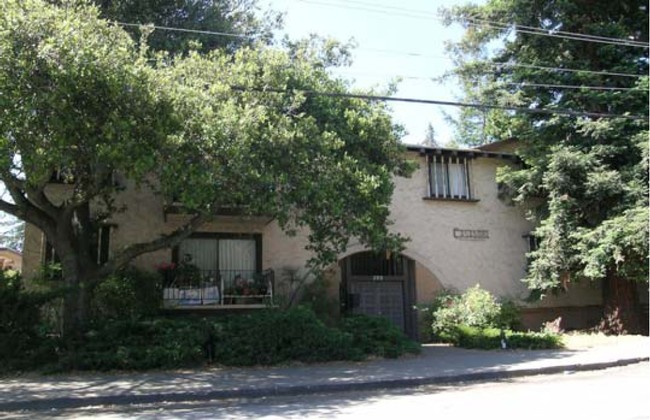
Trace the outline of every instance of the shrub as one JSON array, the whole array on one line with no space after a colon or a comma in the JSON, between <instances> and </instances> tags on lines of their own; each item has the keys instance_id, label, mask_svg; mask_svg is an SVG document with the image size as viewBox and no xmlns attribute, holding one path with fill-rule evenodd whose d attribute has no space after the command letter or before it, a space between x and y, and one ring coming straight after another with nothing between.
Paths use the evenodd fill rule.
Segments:
<instances>
[{"instance_id":1,"label":"shrub","mask_svg":"<svg viewBox=\"0 0 650 420\"><path fill-rule=\"evenodd\" d=\"M215 335L215 346L214 357L216 362L227 365L243 366L258 365L271 365L289 361L318 362L336 360L357 360L363 358L363 353L354 347L351 335L336 329L327 327L312 311L304 307L296 307L283 311L271 309L246 315L233 316L219 325Z\"/></svg>"},{"instance_id":2,"label":"shrub","mask_svg":"<svg viewBox=\"0 0 650 420\"><path fill-rule=\"evenodd\" d=\"M22 278L18 272L0 270L0 370L17 370L24 369L48 362L55 357L56 348L54 340L49 340L42 328L41 315L41 306L50 299L50 294L26 291L23 286Z\"/></svg>"},{"instance_id":3,"label":"shrub","mask_svg":"<svg viewBox=\"0 0 650 420\"><path fill-rule=\"evenodd\" d=\"M521 321L521 312L519 307L513 301L509 300L505 300L500 303L501 307L498 319L498 325L502 328L517 330L521 329L522 326Z\"/></svg>"},{"instance_id":4,"label":"shrub","mask_svg":"<svg viewBox=\"0 0 650 420\"><path fill-rule=\"evenodd\" d=\"M162 304L162 280L158 274L144 271L129 267L114 274L99 284L94 291L92 306L93 310L93 317L100 322L110 319L137 319L157 314Z\"/></svg>"},{"instance_id":5,"label":"shrub","mask_svg":"<svg viewBox=\"0 0 650 420\"><path fill-rule=\"evenodd\" d=\"M408 339L394 324L384 317L375 317L363 315L354 315L343 319L341 323L341 329L352 336L354 346L359 349L366 355L375 355L381 357L395 358L407 353L420 353L420 345Z\"/></svg>"},{"instance_id":6,"label":"shrub","mask_svg":"<svg viewBox=\"0 0 650 420\"><path fill-rule=\"evenodd\" d=\"M326 325L331 326L335 325L338 320L339 306L339 299L329 295L329 284L323 272L318 272L311 282L304 283L303 288L303 292L298 300L300 305L305 306L313 310L317 317L323 321Z\"/></svg>"},{"instance_id":7,"label":"shrub","mask_svg":"<svg viewBox=\"0 0 650 420\"><path fill-rule=\"evenodd\" d=\"M175 368L200 365L205 361L204 349L212 327L208 321L201 319L170 319L161 318L152 320L114 320L96 326L84 335L84 340L76 354L66 354L61 361L62 367L67 369L72 367L84 370L143 370L161 368Z\"/></svg>"},{"instance_id":8,"label":"shrub","mask_svg":"<svg viewBox=\"0 0 650 420\"><path fill-rule=\"evenodd\" d=\"M462 295L446 294L438 298L432 313L433 320L432 325L433 332L436 337L442 337L452 332L457 325L465 325L473 327L492 327L498 324L501 307L494 297L486 290L481 289L479 285L475 285L477 286L467 289Z\"/></svg>"},{"instance_id":9,"label":"shrub","mask_svg":"<svg viewBox=\"0 0 650 420\"><path fill-rule=\"evenodd\" d=\"M431 325L433 334L436 339L444 342L449 340L449 336L454 333L454 329L460 325L479 328L493 328L498 327L508 329L518 328L520 316L518 307L511 301L500 302L489 292L477 285L468 289L461 295L446 291L437 297L432 304Z\"/></svg>"},{"instance_id":10,"label":"shrub","mask_svg":"<svg viewBox=\"0 0 650 420\"><path fill-rule=\"evenodd\" d=\"M419 346L409 340L386 319L360 316L352 317L343 321L340 329L327 327L308 307L296 307L285 311L274 309L217 319L191 318L108 319L103 322L95 322L74 346L75 352L69 352L65 346L58 360L58 370L134 370L165 369L197 366L210 362L232 366L270 365L293 361L306 362L319 362L339 360L360 360L369 355L396 357L406 352L418 352ZM46 343L52 351L56 341L41 341L41 349Z\"/></svg>"},{"instance_id":11,"label":"shrub","mask_svg":"<svg viewBox=\"0 0 650 420\"><path fill-rule=\"evenodd\" d=\"M465 348L484 349L497 349L502 348L502 338L508 349L553 349L562 347L562 341L561 336L552 333L544 332L517 332L509 330L504 330L496 328L480 328L461 325L456 327L449 337L454 345Z\"/></svg>"}]
</instances>

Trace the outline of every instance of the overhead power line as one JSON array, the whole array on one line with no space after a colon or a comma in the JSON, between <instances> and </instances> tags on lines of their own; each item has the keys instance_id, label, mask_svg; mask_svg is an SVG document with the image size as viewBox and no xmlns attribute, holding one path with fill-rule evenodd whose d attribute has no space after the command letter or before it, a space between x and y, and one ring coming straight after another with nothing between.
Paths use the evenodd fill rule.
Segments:
<instances>
[{"instance_id":1,"label":"overhead power line","mask_svg":"<svg viewBox=\"0 0 650 420\"><path fill-rule=\"evenodd\" d=\"M540 35L570 39L582 41L587 41L611 44L646 48L650 47L650 44L638 41L630 40L623 38L615 38L584 34L558 30L537 28L525 25L521 25L516 23L510 24L506 24L480 19L464 18L471 22L476 22L480 23L484 22L488 25L494 27L499 27L503 29L512 28L519 32Z\"/></svg>"},{"instance_id":2,"label":"overhead power line","mask_svg":"<svg viewBox=\"0 0 650 420\"><path fill-rule=\"evenodd\" d=\"M622 38L609 37L603 36L579 33L553 29L546 29L515 23L507 23L468 16L463 18L468 21L504 28L515 27L518 31L520 28L544 34L548 33L555 34L572 36L602 41L608 41L619 42L631 45L646 47L650 46L648 43ZM424 15L437 20L442 21L435 13L427 10L421 10L382 5L378 5L373 3L356 0L346 0L344 4L356 4L363 5L379 9L389 9L393 11L400 11L420 15Z\"/></svg>"},{"instance_id":3,"label":"overhead power line","mask_svg":"<svg viewBox=\"0 0 650 420\"><path fill-rule=\"evenodd\" d=\"M114 21L113 23L121 26L130 27L140 27L147 26L156 29L171 31L190 33L208 35L212 35L228 37L243 38L247 38L254 39L256 36L241 34L231 33L214 31L189 29L184 28L172 27L149 24L127 23Z\"/></svg>"},{"instance_id":4,"label":"overhead power line","mask_svg":"<svg viewBox=\"0 0 650 420\"><path fill-rule=\"evenodd\" d=\"M497 67L514 67L529 68L541 70L561 72L571 72L609 76L616 77L624 77L639 78L647 76L638 74L617 72L602 71L579 69L537 65L521 63L491 62L483 62L480 64ZM433 58L445 60L452 60L448 57L438 56L419 52L414 52L394 50L388 49L374 48L358 47L358 50L380 53L407 56Z\"/></svg>"},{"instance_id":5,"label":"overhead power line","mask_svg":"<svg viewBox=\"0 0 650 420\"><path fill-rule=\"evenodd\" d=\"M633 87L619 87L587 85L548 84L546 83L522 82L499 82L500 84L514 86L565 89L599 90L604 91L634 91L647 93L649 90ZM436 76L425 76L403 75L397 74L393 75L389 75L342 70L337 73L354 76L355 75L383 78L400 78L409 80L428 80L433 81Z\"/></svg>"},{"instance_id":6,"label":"overhead power line","mask_svg":"<svg viewBox=\"0 0 650 420\"><path fill-rule=\"evenodd\" d=\"M512 23L497 22L483 19L478 19L467 17L465 19L467 23L473 26L486 26L498 29L503 29L512 28L522 33L587 42L592 42L623 46L643 48L649 48L650 44L621 38L614 38L583 34L573 32L548 30L540 28ZM378 5L366 2L350 0L346 0L345 3L334 3L316 0L297 0L305 3L352 10L358 10L394 16L396 15L401 16L422 19L444 21L431 12L422 10L408 9L391 6Z\"/></svg>"},{"instance_id":7,"label":"overhead power line","mask_svg":"<svg viewBox=\"0 0 650 420\"><path fill-rule=\"evenodd\" d=\"M518 67L561 72L576 72L588 74L593 74L618 77L628 77L639 78L645 76L637 74L579 69L535 65L520 63L510 63L484 62L485 65L500 67ZM134 27L149 26L155 29L218 36L220 36L255 39L255 36L242 34L213 31L188 29L184 28L153 25L149 25L137 23L112 22L121 26ZM357 49L361 51L365 51L406 56L421 57L426 57L447 60L451 59L446 57L431 55L424 53L375 48L358 47Z\"/></svg>"},{"instance_id":8,"label":"overhead power line","mask_svg":"<svg viewBox=\"0 0 650 420\"><path fill-rule=\"evenodd\" d=\"M606 118L617 118L635 120L648 120L648 117L635 115L624 115L604 113L588 112L560 109L531 108L521 107L471 103L414 98L397 97L334 92L326 92L307 90L294 89L290 90L286 89L260 88L237 86L231 86L231 89L238 91L249 91L267 93L301 93L310 96L319 96L368 100L374 101L397 102L425 104L433 105L461 107L481 109L501 109L532 114L563 115L579 117Z\"/></svg>"},{"instance_id":9,"label":"overhead power line","mask_svg":"<svg viewBox=\"0 0 650 420\"><path fill-rule=\"evenodd\" d=\"M634 91L648 93L646 89L627 87L614 87L602 86L580 85L549 84L539 83L517 82L500 82L503 84L512 86L531 87L549 88L562 89L572 89L589 90L612 91Z\"/></svg>"}]
</instances>

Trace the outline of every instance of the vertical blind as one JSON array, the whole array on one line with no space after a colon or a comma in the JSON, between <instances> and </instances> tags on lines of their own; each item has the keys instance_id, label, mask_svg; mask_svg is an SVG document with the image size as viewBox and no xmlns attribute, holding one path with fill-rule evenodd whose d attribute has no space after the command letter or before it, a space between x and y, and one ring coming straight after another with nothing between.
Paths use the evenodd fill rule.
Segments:
<instances>
[{"instance_id":1,"label":"vertical blind","mask_svg":"<svg viewBox=\"0 0 650 420\"><path fill-rule=\"evenodd\" d=\"M210 270L233 271L252 272L256 270L256 241L253 239L226 239L204 238L192 238L183 241L179 248L179 260L186 261L187 259L201 270Z\"/></svg>"}]
</instances>

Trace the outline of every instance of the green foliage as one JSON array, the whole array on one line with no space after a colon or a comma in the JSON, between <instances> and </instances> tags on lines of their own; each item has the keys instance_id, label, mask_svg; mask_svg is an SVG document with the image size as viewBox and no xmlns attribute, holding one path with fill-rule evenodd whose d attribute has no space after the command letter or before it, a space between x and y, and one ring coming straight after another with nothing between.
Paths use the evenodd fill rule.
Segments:
<instances>
[{"instance_id":1,"label":"green foliage","mask_svg":"<svg viewBox=\"0 0 650 420\"><path fill-rule=\"evenodd\" d=\"M500 303L489 291L483 290L478 283L475 287L469 288L461 295L449 290L438 293L430 306L430 310L432 322L430 324L433 334L433 338L442 341L447 341L449 336L455 334L456 327L460 325L476 328L504 328L511 329L520 327L520 311L515 303L507 300Z\"/></svg>"},{"instance_id":2,"label":"green foliage","mask_svg":"<svg viewBox=\"0 0 650 420\"><path fill-rule=\"evenodd\" d=\"M419 344L414 342L406 337L394 324L384 317L375 317L363 315L355 315L344 318L341 322L340 328L346 333L350 334L353 338L353 346L361 351L364 355L373 355L381 357L394 358L398 357L406 353L420 353L420 348Z\"/></svg>"},{"instance_id":3,"label":"green foliage","mask_svg":"<svg viewBox=\"0 0 650 420\"><path fill-rule=\"evenodd\" d=\"M517 152L524 164L502 169L497 177L513 200L526 208L537 224L538 249L528 255L531 262L525 281L541 297L545 292L563 290L569 282L586 278L593 280L616 279L620 282L648 280L648 121L619 118L602 118L516 113L487 109L467 110L462 112L457 124L457 141L473 144L513 138L518 140ZM646 2L635 0L610 1L598 0L589 3L589 13L585 13L584 4L576 1L544 2L490 0L481 5L469 5L450 8L444 13L449 21L469 24L462 40L449 48L458 64L451 77L457 77L463 86L463 100L470 102L539 108L640 116L648 116L648 68L647 51L643 49L535 35L511 30L510 26L487 25L481 22L513 22L546 31L559 27L563 31L647 42L648 15ZM604 295L606 307L620 307L623 312L632 315L634 303L624 300L614 287ZM575 71L550 71L541 67L581 69L602 74ZM596 90L587 86L618 87L626 90ZM602 73L628 73L639 77L621 77ZM561 86L584 86L579 90Z\"/></svg>"},{"instance_id":4,"label":"green foliage","mask_svg":"<svg viewBox=\"0 0 650 420\"><path fill-rule=\"evenodd\" d=\"M135 321L131 319L115 320L99 325L85 334L77 352L64 354L60 360L61 368L66 369L73 368L83 370L143 370L161 368L177 368L201 365L205 361L204 346L209 337L211 326L207 321L198 319L159 319Z\"/></svg>"},{"instance_id":5,"label":"green foliage","mask_svg":"<svg viewBox=\"0 0 650 420\"><path fill-rule=\"evenodd\" d=\"M637 207L624 211L621 215L605 221L598 228L590 230L581 229L574 234L579 237L578 248L578 254L579 262L583 268L582 274L588 278L594 279L603 278L606 274L608 268L614 267L625 278L648 282L648 256L647 252L648 238L648 225L649 215L647 207Z\"/></svg>"},{"instance_id":6,"label":"green foliage","mask_svg":"<svg viewBox=\"0 0 650 420\"><path fill-rule=\"evenodd\" d=\"M330 286L322 272L318 272L312 281L303 285L303 290L299 300L299 304L310 308L316 315L320 319L327 325L334 326L339 316L339 301L337 297L330 296Z\"/></svg>"},{"instance_id":7,"label":"green foliage","mask_svg":"<svg viewBox=\"0 0 650 420\"><path fill-rule=\"evenodd\" d=\"M319 362L335 360L358 360L363 358L365 354L353 345L353 339L350 334L325 326L310 309L297 307L285 311L269 310L229 318L226 322L219 324L214 337L215 348L214 359L217 363L236 366L269 365L292 361L311 362Z\"/></svg>"},{"instance_id":8,"label":"green foliage","mask_svg":"<svg viewBox=\"0 0 650 420\"><path fill-rule=\"evenodd\" d=\"M554 349L562 347L562 340L560 335L549 332L514 332L510 330L504 330L496 328L484 328L472 327L465 325L459 325L454 328L451 333L447 335L448 341L456 346L465 348L486 349L502 349L502 340L504 340L507 349L525 349L529 350L546 349Z\"/></svg>"},{"instance_id":9,"label":"green foliage","mask_svg":"<svg viewBox=\"0 0 650 420\"><path fill-rule=\"evenodd\" d=\"M42 328L41 315L40 311L43 304L51 298L48 294L25 291L20 273L0 270L0 371L16 369L24 369L46 363L55 357L55 340L48 338Z\"/></svg>"},{"instance_id":10,"label":"green foliage","mask_svg":"<svg viewBox=\"0 0 650 420\"><path fill-rule=\"evenodd\" d=\"M5 319L10 315L3 312L3 323L0 327L0 335L4 361L3 369L43 368L63 370L134 370L167 369L198 366L208 363L230 366L272 365L290 362L320 362L340 360L361 360L368 356L398 357L406 353L418 353L419 345L409 340L388 321L383 318L357 316L345 319L338 328L330 328L323 324L309 308L296 307L285 311L271 309L243 315L207 319L194 317L138 319L134 317L97 321L83 336L73 352L66 347L61 348L59 341L38 332L38 310L22 311L22 327L8 326ZM2 290L3 303L13 303ZM18 308L15 304L5 306L10 309Z\"/></svg>"},{"instance_id":11,"label":"green foliage","mask_svg":"<svg viewBox=\"0 0 650 420\"><path fill-rule=\"evenodd\" d=\"M161 277L156 274L130 267L121 270L109 277L95 289L93 297L93 317L100 322L104 322L110 319L137 319L158 314L162 305Z\"/></svg>"},{"instance_id":12,"label":"green foliage","mask_svg":"<svg viewBox=\"0 0 650 420\"><path fill-rule=\"evenodd\" d=\"M389 232L389 207L396 175L408 175L414 166L406 160L399 139L403 130L392 122L386 103L352 98L309 95L307 91L350 92L347 82L333 77L328 67L337 63L338 50L329 43L321 47L307 44L289 51L259 44L238 48L235 54L217 49L203 55L195 51L176 56L148 51L145 44L138 46L122 28L99 18L98 9L74 0L61 1L59 7L43 0L7 0L0 3L0 177L9 190L14 204L0 199L0 209L19 216L42 230L59 253L63 266L63 278L73 295L79 290L85 291L141 254L174 245L186 232L193 230L222 206L276 219L289 235L300 229L308 231L314 266L331 264L354 236L370 248L400 250L405 238ZM178 202L193 221L164 237L116 250L101 268L86 250L96 226L123 211L138 211L118 204L125 187L149 189L161 199ZM44 189L55 169L64 169L67 183L75 183L64 200L51 201ZM108 15L115 5L124 14L134 2L102 2ZM64 319L84 321L79 313L67 314ZM108 182L114 173L120 182ZM61 223L74 229L60 229Z\"/></svg>"},{"instance_id":13,"label":"green foliage","mask_svg":"<svg viewBox=\"0 0 650 420\"><path fill-rule=\"evenodd\" d=\"M199 43L201 52L207 52L216 48L223 48L231 51L244 45L249 45L256 41L270 42L272 38L272 31L280 27L282 18L280 14L267 11L262 15L258 9L257 0L231 0L209 1L171 0L93 0L100 9L102 18L119 22L149 24L200 31L209 31L236 34L241 36L218 36L196 33L184 33L155 30L146 40L151 49L166 51L170 53L187 53L193 43ZM141 32L138 28L128 27L124 29L133 35L135 42L141 38Z\"/></svg>"},{"instance_id":14,"label":"green foliage","mask_svg":"<svg viewBox=\"0 0 650 420\"><path fill-rule=\"evenodd\" d=\"M451 331L457 325L466 325L474 327L490 327L497 326L499 321L501 306L496 300L492 294L476 285L475 287L469 288L461 295L457 295L450 293L444 293L438 296L432 305L432 316L433 320L432 325L434 335L439 337Z\"/></svg>"},{"instance_id":15,"label":"green foliage","mask_svg":"<svg viewBox=\"0 0 650 420\"><path fill-rule=\"evenodd\" d=\"M497 325L503 328L507 328L517 330L521 328L521 311L519 306L511 300L502 300L500 303L500 310L498 318Z\"/></svg>"},{"instance_id":16,"label":"green foliage","mask_svg":"<svg viewBox=\"0 0 650 420\"><path fill-rule=\"evenodd\" d=\"M431 305L432 328L434 339L440 342L450 343L456 346L467 348L492 349L502 348L502 338L509 349L548 349L561 347L561 337L557 334L547 331L541 333L512 331L520 326L520 311L515 303L507 300L500 302L489 292L476 285L459 295L451 291L444 291L436 296Z\"/></svg>"}]
</instances>

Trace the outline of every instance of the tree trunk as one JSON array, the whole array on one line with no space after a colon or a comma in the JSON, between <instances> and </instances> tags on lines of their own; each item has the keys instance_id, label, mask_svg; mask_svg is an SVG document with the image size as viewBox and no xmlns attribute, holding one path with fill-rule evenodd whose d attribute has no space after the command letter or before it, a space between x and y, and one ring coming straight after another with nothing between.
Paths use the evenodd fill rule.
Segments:
<instances>
[{"instance_id":1,"label":"tree trunk","mask_svg":"<svg viewBox=\"0 0 650 420\"><path fill-rule=\"evenodd\" d=\"M616 335L625 334L638 334L642 332L641 323L641 314L637 288L637 284L633 281L621 277L615 271L609 270L603 284L603 293L604 315L603 319L600 324L599 329L606 334Z\"/></svg>"},{"instance_id":2,"label":"tree trunk","mask_svg":"<svg viewBox=\"0 0 650 420\"><path fill-rule=\"evenodd\" d=\"M63 318L63 335L67 342L80 340L89 320L90 314L90 303L92 292L92 283L90 274L91 270L78 257L73 255L66 258L62 261L63 277L67 289L68 289L64 297Z\"/></svg>"}]
</instances>

